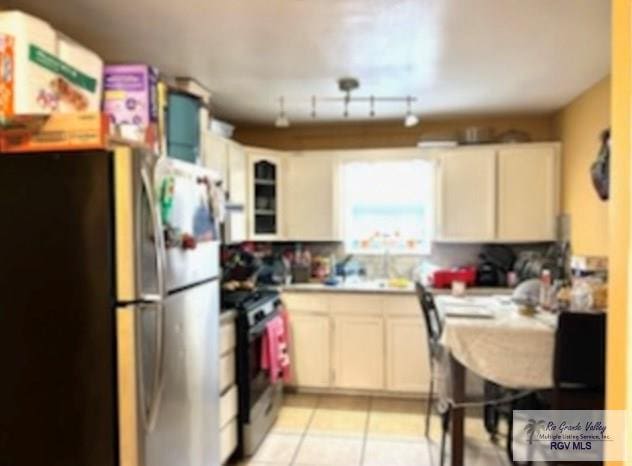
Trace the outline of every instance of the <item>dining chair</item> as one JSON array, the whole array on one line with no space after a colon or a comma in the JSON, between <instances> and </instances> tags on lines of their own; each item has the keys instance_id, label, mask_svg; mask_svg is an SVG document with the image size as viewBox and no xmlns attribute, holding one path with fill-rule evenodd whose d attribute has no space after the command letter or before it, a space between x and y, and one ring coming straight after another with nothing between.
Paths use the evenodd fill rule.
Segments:
<instances>
[{"instance_id":1,"label":"dining chair","mask_svg":"<svg viewBox=\"0 0 632 466\"><path fill-rule=\"evenodd\" d=\"M420 305L426 329L428 346L430 373L430 377L428 397L425 422L425 437L429 436L430 423L434 401L434 394L436 371L439 366L442 362L441 358L445 355L445 351L440 342L443 326L432 294L420 283L416 281L415 286L416 294ZM445 454L445 443L449 424L450 410L450 406L446 406L438 410L441 416L442 426L442 433L440 451L440 465L443 465Z\"/></svg>"},{"instance_id":2,"label":"dining chair","mask_svg":"<svg viewBox=\"0 0 632 466\"><path fill-rule=\"evenodd\" d=\"M606 319L606 313L587 313L563 312L559 316L554 349L553 374L554 385L551 403L552 409L579 409L600 410L604 408L605 367Z\"/></svg>"},{"instance_id":3,"label":"dining chair","mask_svg":"<svg viewBox=\"0 0 632 466\"><path fill-rule=\"evenodd\" d=\"M506 448L509 459L513 462L512 445L513 409L582 410L604 410L605 360L606 314L595 314L571 312L562 312L559 316L556 330L553 357L553 389L536 391L520 399L504 405L488 407L492 423L497 422L499 416L506 417L508 425L507 441ZM489 399L514 394L518 390L508 389L488 382L486 388L490 389ZM549 462L550 466L559 463ZM584 463L587 465L600 463Z\"/></svg>"},{"instance_id":4,"label":"dining chair","mask_svg":"<svg viewBox=\"0 0 632 466\"><path fill-rule=\"evenodd\" d=\"M553 390L543 393L546 400L546 409L561 410L603 410L605 405L605 362L606 340L606 313L599 313L562 312L559 316L556 332L553 359ZM600 461L581 463L587 466L604 464ZM549 466L568 463L548 462Z\"/></svg>"}]
</instances>

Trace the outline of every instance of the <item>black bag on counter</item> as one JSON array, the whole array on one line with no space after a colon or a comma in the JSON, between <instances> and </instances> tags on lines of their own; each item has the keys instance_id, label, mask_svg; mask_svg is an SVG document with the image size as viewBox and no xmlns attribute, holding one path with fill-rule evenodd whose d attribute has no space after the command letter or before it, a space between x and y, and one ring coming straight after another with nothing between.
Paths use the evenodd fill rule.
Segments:
<instances>
[{"instance_id":1,"label":"black bag on counter","mask_svg":"<svg viewBox=\"0 0 632 466\"><path fill-rule=\"evenodd\" d=\"M609 177L610 165L609 161L610 157L610 147L609 143L610 137L610 129L602 131L601 138L602 143L596 161L591 166L591 176L593 184L601 200L609 200Z\"/></svg>"}]
</instances>

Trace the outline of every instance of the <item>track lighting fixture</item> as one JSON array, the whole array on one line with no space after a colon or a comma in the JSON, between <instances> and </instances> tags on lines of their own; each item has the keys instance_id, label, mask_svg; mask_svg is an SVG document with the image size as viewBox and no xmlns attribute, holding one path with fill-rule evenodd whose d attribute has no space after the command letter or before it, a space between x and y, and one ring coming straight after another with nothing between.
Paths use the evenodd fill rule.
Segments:
<instances>
[{"instance_id":1,"label":"track lighting fixture","mask_svg":"<svg viewBox=\"0 0 632 466\"><path fill-rule=\"evenodd\" d=\"M412 113L411 105L412 101L412 99L409 95L406 100L407 104L407 110L406 115L404 121L404 125L407 127L411 127L415 126L419 124L419 120L417 116Z\"/></svg>"},{"instance_id":2,"label":"track lighting fixture","mask_svg":"<svg viewBox=\"0 0 632 466\"><path fill-rule=\"evenodd\" d=\"M286 128L290 126L290 124L289 120L286 115L285 110L284 101L284 97L280 97L279 99L279 103L280 109L279 114L275 121L275 126L279 128Z\"/></svg>"},{"instance_id":3,"label":"track lighting fixture","mask_svg":"<svg viewBox=\"0 0 632 466\"><path fill-rule=\"evenodd\" d=\"M316 119L317 115L316 108L318 103L342 103L343 109L342 114L344 118L348 118L350 114L349 109L351 103L367 102L369 106L369 117L374 118L376 115L375 107L377 102L383 102L387 103L402 102L406 102L406 112L404 118L404 125L407 127L412 127L419 124L419 119L412 111L412 103L418 99L410 95L405 97L397 96L379 96L371 95L367 97L361 96L352 96L351 92L359 88L360 84L356 78L350 77L343 77L337 81L338 87L343 94L342 96L332 97L319 97L312 95L310 99L311 108L310 115L311 119ZM285 99L282 95L279 99L279 113L274 123L277 128L284 128L290 126L290 122L285 110Z\"/></svg>"}]
</instances>

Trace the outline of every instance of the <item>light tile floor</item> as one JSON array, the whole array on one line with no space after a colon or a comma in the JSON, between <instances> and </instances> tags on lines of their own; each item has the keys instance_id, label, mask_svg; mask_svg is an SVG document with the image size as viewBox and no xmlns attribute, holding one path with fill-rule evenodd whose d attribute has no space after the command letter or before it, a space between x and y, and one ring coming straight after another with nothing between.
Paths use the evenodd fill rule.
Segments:
<instances>
[{"instance_id":1,"label":"light tile floor","mask_svg":"<svg viewBox=\"0 0 632 466\"><path fill-rule=\"evenodd\" d=\"M255 455L240 465L247 466L434 466L439 464L440 421L438 417L432 418L430 440L424 436L424 415L425 405L423 401L362 397L299 395L288 394L285 398L284 406L274 427ZM510 464L502 447L490 442L481 419L477 417L467 417L465 429L467 438L465 466L504 466ZM449 452L445 464L449 466Z\"/></svg>"}]
</instances>

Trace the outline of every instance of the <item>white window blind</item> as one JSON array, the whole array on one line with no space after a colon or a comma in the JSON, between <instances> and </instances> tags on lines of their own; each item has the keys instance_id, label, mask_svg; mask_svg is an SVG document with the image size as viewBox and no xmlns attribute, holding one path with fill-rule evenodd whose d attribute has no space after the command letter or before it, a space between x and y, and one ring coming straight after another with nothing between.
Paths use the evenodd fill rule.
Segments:
<instances>
[{"instance_id":1,"label":"white window blind","mask_svg":"<svg viewBox=\"0 0 632 466\"><path fill-rule=\"evenodd\" d=\"M342 168L342 196L344 239L347 251L355 253L369 253L380 254L386 252L398 254L429 254L432 234L433 203L432 194L433 176L432 163L422 160L410 159L389 161L355 161L345 163Z\"/></svg>"}]
</instances>

